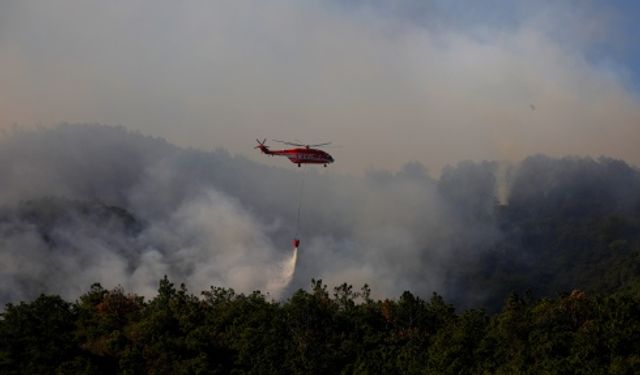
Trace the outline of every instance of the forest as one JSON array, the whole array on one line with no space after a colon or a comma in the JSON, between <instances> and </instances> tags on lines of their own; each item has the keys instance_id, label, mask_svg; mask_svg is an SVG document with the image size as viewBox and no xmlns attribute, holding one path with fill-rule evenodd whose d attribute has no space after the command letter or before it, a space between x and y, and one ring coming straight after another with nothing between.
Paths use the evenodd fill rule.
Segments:
<instances>
[{"instance_id":1,"label":"forest","mask_svg":"<svg viewBox=\"0 0 640 375\"><path fill-rule=\"evenodd\" d=\"M121 289L106 290L97 284L73 303L54 295L42 295L33 301L7 305L0 321L0 371L4 374L126 374L137 373L160 374L226 374L230 373L283 374L633 374L640 370L640 304L636 296L626 294L599 296L575 290L570 293L535 300L531 295L510 295L498 313L489 315L482 309L470 309L459 312L436 293L426 300L406 292L396 299L372 300L367 285L358 290L346 284L330 289L320 280L313 280L309 291L298 290L285 303L274 302L258 291L250 294L237 294L231 289L212 287L198 296L164 278L160 281L157 296L147 301L137 295L124 293Z\"/></svg>"}]
</instances>

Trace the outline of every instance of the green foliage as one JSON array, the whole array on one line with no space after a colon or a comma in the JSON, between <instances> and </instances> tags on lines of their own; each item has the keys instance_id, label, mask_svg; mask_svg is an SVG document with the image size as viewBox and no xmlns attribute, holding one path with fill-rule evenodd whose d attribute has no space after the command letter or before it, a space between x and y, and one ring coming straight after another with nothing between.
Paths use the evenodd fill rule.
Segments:
<instances>
[{"instance_id":1,"label":"green foliage","mask_svg":"<svg viewBox=\"0 0 640 375\"><path fill-rule=\"evenodd\" d=\"M600 297L576 291L553 298L535 299L530 293L522 297L512 293L497 314L487 315L483 310L471 309L458 313L436 293L427 301L406 291L396 300L372 300L367 285L357 292L348 284L339 285L331 292L321 280L313 280L309 291L299 290L283 303L268 300L261 292L237 294L231 289L213 287L198 297L190 294L184 285L177 287L165 277L160 281L157 296L148 302L119 288L107 290L96 284L72 305L56 296L42 296L31 302L7 306L0 317L0 372L8 374L72 373L103 374L245 374L514 374L631 374L640 372L640 299L628 294L616 294Z\"/></svg>"},{"instance_id":2,"label":"green foliage","mask_svg":"<svg viewBox=\"0 0 640 375\"><path fill-rule=\"evenodd\" d=\"M130 295L125 295L121 287L108 291L104 289L98 284L94 284L88 293L81 297L74 307L77 313L75 336L85 355L84 361L89 367L93 368L92 372L112 373L129 361L136 349L132 342L131 327L141 319L144 303L141 297Z\"/></svg>"},{"instance_id":3,"label":"green foliage","mask_svg":"<svg viewBox=\"0 0 640 375\"><path fill-rule=\"evenodd\" d=\"M36 374L53 373L67 362L73 359L79 350L79 346L73 335L76 316L72 310L71 305L57 296L42 295L29 304L23 302L18 305L7 305L0 321L0 373L6 374L23 373Z\"/></svg>"}]
</instances>

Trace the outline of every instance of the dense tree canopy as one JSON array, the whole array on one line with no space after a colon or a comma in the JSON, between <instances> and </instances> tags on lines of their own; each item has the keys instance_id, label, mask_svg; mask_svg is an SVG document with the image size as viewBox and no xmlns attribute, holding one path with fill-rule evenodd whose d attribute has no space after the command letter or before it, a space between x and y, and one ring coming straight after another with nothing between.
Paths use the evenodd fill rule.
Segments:
<instances>
[{"instance_id":1,"label":"dense tree canopy","mask_svg":"<svg viewBox=\"0 0 640 375\"><path fill-rule=\"evenodd\" d=\"M483 310L471 309L458 313L436 293L427 301L405 291L398 299L372 300L367 285L357 292L345 283L331 290L319 280L313 280L310 291L300 290L281 303L270 300L262 293L237 294L231 289L213 287L196 297L183 286L177 287L165 277L160 282L157 296L148 301L119 289L106 290L97 284L75 302L69 303L56 296L43 295L33 301L7 305L0 320L0 372L7 374L30 373L144 373L157 374L172 373L377 374L381 373L428 374L538 373L631 374L640 372L640 301L627 295L593 296L577 290L552 298L535 299L531 296L510 295L499 313L488 315Z\"/></svg>"}]
</instances>

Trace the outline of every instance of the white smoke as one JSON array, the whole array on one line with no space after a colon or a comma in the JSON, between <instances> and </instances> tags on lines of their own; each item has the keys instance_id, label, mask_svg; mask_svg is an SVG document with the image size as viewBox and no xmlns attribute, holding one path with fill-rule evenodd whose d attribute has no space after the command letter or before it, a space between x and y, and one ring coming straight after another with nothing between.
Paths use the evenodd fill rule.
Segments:
<instances>
[{"instance_id":1,"label":"white smoke","mask_svg":"<svg viewBox=\"0 0 640 375\"><path fill-rule=\"evenodd\" d=\"M178 148L162 141L108 126L64 125L50 129L20 131L0 141L0 174L8 177L0 181L0 257L0 300L13 301L33 297L42 292L57 293L69 298L78 296L96 281L110 288L118 285L146 296L154 296L159 279L166 275L175 282L183 282L195 292L214 286L231 287L241 292L264 290L274 298L287 298L287 291L307 286L311 278L320 278L332 286L346 282L355 286L370 284L374 297L394 296L408 289L418 293L447 292L449 273L461 258L471 262L478 256L477 251L499 236L489 215L493 206L496 186L492 164L467 163L445 170L440 181L433 180L420 163L409 163L399 172L372 171L363 178L333 174L330 169L298 168L283 160L283 168L268 167L222 151L206 152ZM303 245L300 256L287 248L295 235L301 176L305 180L300 235Z\"/></svg>"},{"instance_id":2,"label":"white smoke","mask_svg":"<svg viewBox=\"0 0 640 375\"><path fill-rule=\"evenodd\" d=\"M232 287L242 292L264 290L277 299L293 277L295 262L284 249L289 240L273 241L282 230L282 218L278 215L266 217L250 209L250 201L236 198L208 178L232 178L227 172L195 171L200 162L207 170L220 161L210 155L187 152L173 148L162 141L128 133L120 128L97 126L63 126L50 130L19 130L0 143L0 172L8 178L0 182L1 204L5 207L0 220L0 301L14 301L32 297L42 292L58 293L74 299L96 281L107 287L121 286L146 296L154 296L159 279L166 275L198 292L212 285ZM117 206L132 212L142 230L134 235L103 204ZM86 216L76 202L90 202ZM91 202L100 202L96 209ZM238 180L242 184L253 182Z\"/></svg>"},{"instance_id":3,"label":"white smoke","mask_svg":"<svg viewBox=\"0 0 640 375\"><path fill-rule=\"evenodd\" d=\"M635 28L621 34L615 8L624 2L584 1L497 1L481 2L406 0L309 1L289 0L210 1L188 2L137 0L137 6L110 1L22 1L0 2L0 129L17 124L96 121L111 124L121 124L170 139L172 143L203 149L220 146L258 160L246 142L257 137L296 137L311 142L331 140L344 145L332 170L360 173L369 166L398 170L406 160L419 160L436 172L444 165L462 160L517 160L534 153L608 155L640 163L640 109L638 92L628 88L638 81L627 74L637 66L606 52L638 50ZM635 26L634 15L618 14Z\"/></svg>"},{"instance_id":4,"label":"white smoke","mask_svg":"<svg viewBox=\"0 0 640 375\"><path fill-rule=\"evenodd\" d=\"M185 197L185 201L169 217L158 219L140 235L140 239L153 254L164 254L154 259L149 275L146 270L151 265L142 262L143 269L136 270L138 276L147 285L132 285L136 290L146 286L151 292L157 284L157 269L170 271L169 276L177 278L188 275L189 286L202 290L211 285L229 285L242 291L263 289L274 276L268 270L268 265L273 264L278 257L278 253L274 248L268 233L274 228L269 228L244 209L239 201L211 188L192 197Z\"/></svg>"}]
</instances>

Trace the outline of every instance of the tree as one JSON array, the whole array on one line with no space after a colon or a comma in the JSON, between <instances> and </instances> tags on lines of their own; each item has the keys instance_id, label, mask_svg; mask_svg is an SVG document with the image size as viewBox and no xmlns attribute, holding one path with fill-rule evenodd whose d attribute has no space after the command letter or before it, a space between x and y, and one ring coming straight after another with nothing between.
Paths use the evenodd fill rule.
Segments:
<instances>
[{"instance_id":1,"label":"tree","mask_svg":"<svg viewBox=\"0 0 640 375\"><path fill-rule=\"evenodd\" d=\"M50 373L75 357L79 352L73 334L75 316L70 304L57 296L42 295L30 303L21 302L17 305L8 304L0 320L0 374L27 373L33 374Z\"/></svg>"}]
</instances>

